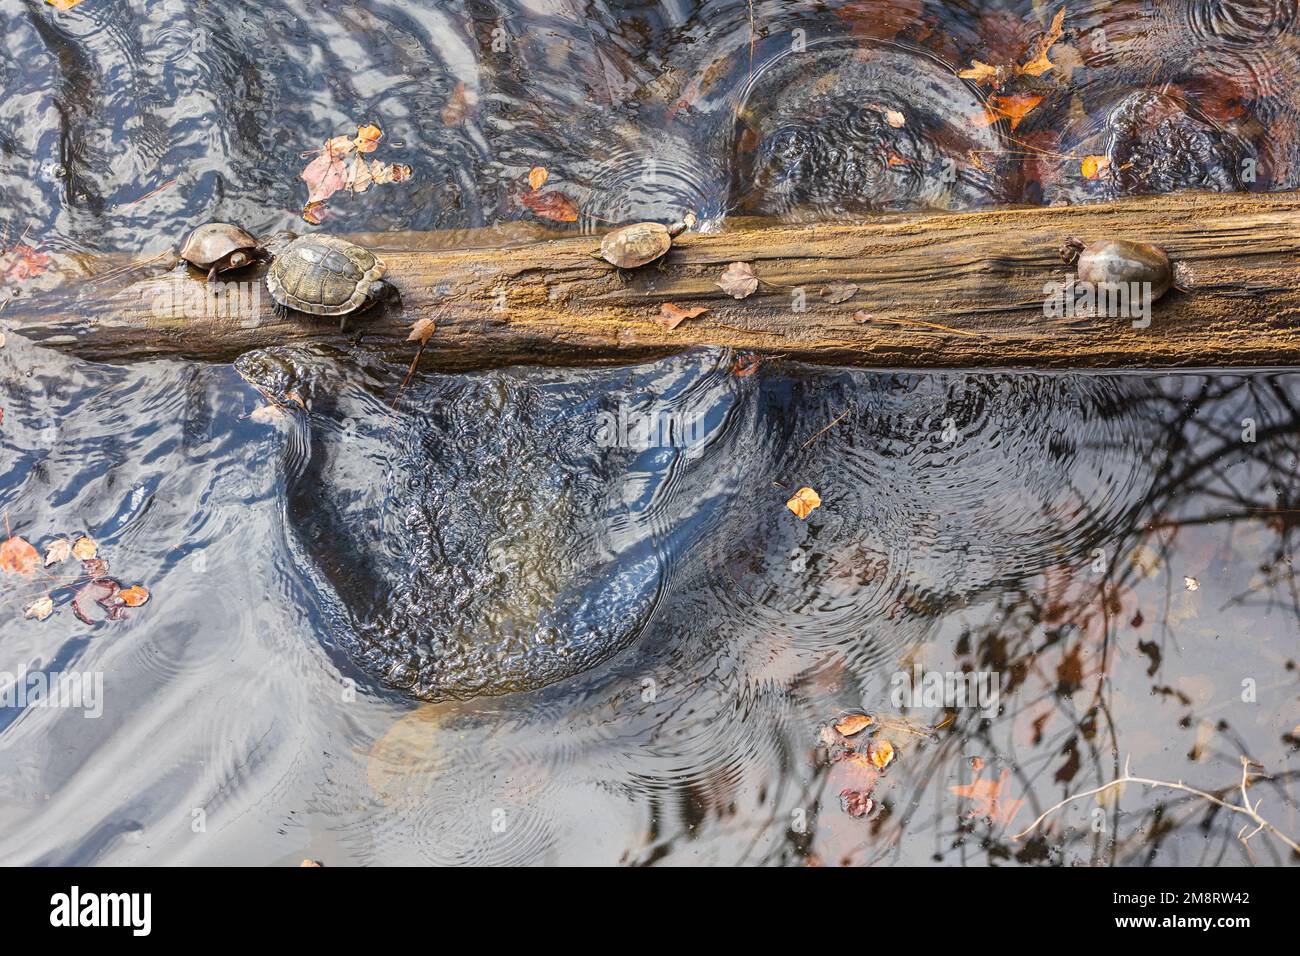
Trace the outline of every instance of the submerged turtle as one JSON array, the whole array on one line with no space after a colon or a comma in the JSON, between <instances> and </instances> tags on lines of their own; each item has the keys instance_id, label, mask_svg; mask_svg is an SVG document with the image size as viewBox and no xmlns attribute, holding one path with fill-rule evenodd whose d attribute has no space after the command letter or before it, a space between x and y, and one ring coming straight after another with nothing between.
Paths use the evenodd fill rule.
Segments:
<instances>
[{"instance_id":1,"label":"submerged turtle","mask_svg":"<svg viewBox=\"0 0 1300 956\"><path fill-rule=\"evenodd\" d=\"M654 222L644 222L627 225L605 235L601 243L598 257L621 269L634 269L651 263L659 259L669 251L674 238L696 223L695 214L687 214L683 220L670 226Z\"/></svg>"},{"instance_id":2,"label":"submerged turtle","mask_svg":"<svg viewBox=\"0 0 1300 956\"><path fill-rule=\"evenodd\" d=\"M335 236L315 234L295 238L277 255L267 273L266 282L270 294L279 305L309 314L327 316L346 316L392 294L393 287L383 279L386 269L385 263L367 249Z\"/></svg>"},{"instance_id":3,"label":"submerged turtle","mask_svg":"<svg viewBox=\"0 0 1300 956\"><path fill-rule=\"evenodd\" d=\"M257 240L240 227L228 223L212 222L198 227L191 232L181 247L180 256L197 268L208 271L208 281L215 281L218 273L244 267L256 259L261 251Z\"/></svg>"}]
</instances>

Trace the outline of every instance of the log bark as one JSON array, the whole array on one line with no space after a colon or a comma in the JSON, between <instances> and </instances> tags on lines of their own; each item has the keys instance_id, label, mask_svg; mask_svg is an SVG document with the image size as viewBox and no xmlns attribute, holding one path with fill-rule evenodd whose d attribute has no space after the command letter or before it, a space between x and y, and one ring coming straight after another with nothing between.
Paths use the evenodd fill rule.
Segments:
<instances>
[{"instance_id":1,"label":"log bark","mask_svg":"<svg viewBox=\"0 0 1300 956\"><path fill-rule=\"evenodd\" d=\"M827 363L890 367L1118 368L1192 366L1269 366L1300 364L1300 193L1233 195L1185 193L1077 207L1017 208L954 214L901 215L845 224L784 224L732 221L718 234L687 233L660 264L625 274L592 257L598 239L574 237L483 247L500 234L383 234L355 237L383 255L402 301L353 317L342 332L336 320L273 313L260 266L223 276L238 293L215 296L196 271L160 259L79 278L75 287L11 300L0 319L17 334L90 360L120 362L166 355L225 362L252 348L299 341L372 347L409 362L417 346L407 340L413 322L430 317L437 324L421 358L421 368L465 369L514 364L591 364L645 360L695 346L718 346ZM1191 291L1173 290L1155 305L1149 328L1134 328L1129 318L1044 316L1044 284L1066 277L1058 246L1068 237L1137 239L1161 245L1195 279ZM742 301L731 298L715 284L728 262L751 262L763 285ZM664 303L709 310L669 331L657 321ZM833 304L823 292L833 282L857 286L849 300Z\"/></svg>"}]
</instances>

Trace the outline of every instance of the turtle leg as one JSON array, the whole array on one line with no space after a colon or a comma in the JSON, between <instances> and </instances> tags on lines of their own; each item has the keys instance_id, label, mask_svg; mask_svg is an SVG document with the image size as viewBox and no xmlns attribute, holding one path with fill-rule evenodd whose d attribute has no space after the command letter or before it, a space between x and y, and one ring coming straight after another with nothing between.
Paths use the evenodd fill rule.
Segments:
<instances>
[{"instance_id":1,"label":"turtle leg","mask_svg":"<svg viewBox=\"0 0 1300 956\"><path fill-rule=\"evenodd\" d=\"M208 273L207 280L209 282L213 282L217 281L218 271L217 266L213 265Z\"/></svg>"},{"instance_id":2,"label":"turtle leg","mask_svg":"<svg viewBox=\"0 0 1300 956\"><path fill-rule=\"evenodd\" d=\"M340 317L339 331L342 333L346 331L346 326L348 317L346 313Z\"/></svg>"}]
</instances>

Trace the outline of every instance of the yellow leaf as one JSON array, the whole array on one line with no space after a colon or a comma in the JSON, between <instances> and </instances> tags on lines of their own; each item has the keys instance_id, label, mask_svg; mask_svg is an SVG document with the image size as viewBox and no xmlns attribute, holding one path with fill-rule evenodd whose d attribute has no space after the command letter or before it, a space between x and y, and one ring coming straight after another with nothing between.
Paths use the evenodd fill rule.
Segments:
<instances>
[{"instance_id":1,"label":"yellow leaf","mask_svg":"<svg viewBox=\"0 0 1300 956\"><path fill-rule=\"evenodd\" d=\"M53 612L54 608L52 599L47 595L38 599L25 607L23 611L25 617L34 617L38 620L44 620Z\"/></svg>"},{"instance_id":2,"label":"yellow leaf","mask_svg":"<svg viewBox=\"0 0 1300 956\"><path fill-rule=\"evenodd\" d=\"M97 545L94 540L86 536L80 536L72 547L72 554L79 560L85 561L94 558L97 552Z\"/></svg>"},{"instance_id":3,"label":"yellow leaf","mask_svg":"<svg viewBox=\"0 0 1300 956\"><path fill-rule=\"evenodd\" d=\"M873 765L878 769L883 770L894 759L895 751L892 745L887 740L882 740L872 745L870 752L870 759Z\"/></svg>"},{"instance_id":4,"label":"yellow leaf","mask_svg":"<svg viewBox=\"0 0 1300 956\"><path fill-rule=\"evenodd\" d=\"M1000 88L1006 80L1006 67L991 65L978 60L972 60L972 67L959 71L958 76L962 78L972 80L978 84L991 86L995 88Z\"/></svg>"},{"instance_id":5,"label":"yellow leaf","mask_svg":"<svg viewBox=\"0 0 1300 956\"><path fill-rule=\"evenodd\" d=\"M378 147L378 143L383 134L379 127L372 125L358 126L358 132L353 144L357 151L365 153L373 152Z\"/></svg>"},{"instance_id":6,"label":"yellow leaf","mask_svg":"<svg viewBox=\"0 0 1300 956\"><path fill-rule=\"evenodd\" d=\"M1088 155L1082 160L1081 167L1082 175L1089 179L1096 180L1110 165L1110 160L1108 156L1102 155Z\"/></svg>"},{"instance_id":7,"label":"yellow leaf","mask_svg":"<svg viewBox=\"0 0 1300 956\"><path fill-rule=\"evenodd\" d=\"M802 487L787 502L787 507L802 520L807 518L812 511L821 505L821 499L816 491L808 487Z\"/></svg>"},{"instance_id":8,"label":"yellow leaf","mask_svg":"<svg viewBox=\"0 0 1300 956\"><path fill-rule=\"evenodd\" d=\"M549 175L547 169L543 167L533 167L530 171L528 177L528 181L531 188L535 191L541 188L546 182Z\"/></svg>"},{"instance_id":9,"label":"yellow leaf","mask_svg":"<svg viewBox=\"0 0 1300 956\"><path fill-rule=\"evenodd\" d=\"M61 11L66 11L78 5L83 0L45 0L48 4Z\"/></svg>"}]
</instances>

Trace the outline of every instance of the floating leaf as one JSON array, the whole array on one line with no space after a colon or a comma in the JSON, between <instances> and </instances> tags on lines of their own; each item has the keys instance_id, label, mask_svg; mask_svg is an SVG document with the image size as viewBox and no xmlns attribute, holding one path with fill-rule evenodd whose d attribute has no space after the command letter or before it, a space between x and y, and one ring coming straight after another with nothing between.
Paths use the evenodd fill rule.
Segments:
<instances>
[{"instance_id":1,"label":"floating leaf","mask_svg":"<svg viewBox=\"0 0 1300 956\"><path fill-rule=\"evenodd\" d=\"M66 11L71 9L78 5L83 0L46 0L47 3L60 11Z\"/></svg>"},{"instance_id":2,"label":"floating leaf","mask_svg":"<svg viewBox=\"0 0 1300 956\"><path fill-rule=\"evenodd\" d=\"M86 624L97 624L96 619L91 617L92 603L108 609L110 618L114 617L112 604L119 588L116 582L106 578L100 578L91 581L80 588L73 597L71 604L74 614Z\"/></svg>"},{"instance_id":3,"label":"floating leaf","mask_svg":"<svg viewBox=\"0 0 1300 956\"><path fill-rule=\"evenodd\" d=\"M733 366L732 370L734 375L738 377L745 377L755 374L761 363L761 359L759 355L755 353L746 353L739 356Z\"/></svg>"},{"instance_id":4,"label":"floating leaf","mask_svg":"<svg viewBox=\"0 0 1300 956\"><path fill-rule=\"evenodd\" d=\"M138 607L147 603L151 596L148 590L138 584L118 591L117 597L128 607Z\"/></svg>"},{"instance_id":5,"label":"floating leaf","mask_svg":"<svg viewBox=\"0 0 1300 956\"><path fill-rule=\"evenodd\" d=\"M978 776L975 781L968 785L949 787L950 792L956 795L973 801L975 805L969 812L970 817L987 817L1006 826L1011 821L1024 803L1023 799L1009 800L1003 799L1003 790L1010 775L1010 770L1004 769L999 780L995 781Z\"/></svg>"},{"instance_id":6,"label":"floating leaf","mask_svg":"<svg viewBox=\"0 0 1300 956\"><path fill-rule=\"evenodd\" d=\"M1009 77L1010 69L1004 66L994 66L978 60L973 60L970 68L959 71L958 76L962 78L972 80L978 84L991 86L999 90Z\"/></svg>"},{"instance_id":7,"label":"floating leaf","mask_svg":"<svg viewBox=\"0 0 1300 956\"><path fill-rule=\"evenodd\" d=\"M53 612L54 608L53 600L49 595L45 595L28 605L23 610L24 616L29 618L34 617L38 620L45 620Z\"/></svg>"},{"instance_id":8,"label":"floating leaf","mask_svg":"<svg viewBox=\"0 0 1300 956\"><path fill-rule=\"evenodd\" d=\"M732 262L722 274L717 284L723 291L737 299L742 299L754 293L758 289L759 281L752 265L744 262Z\"/></svg>"},{"instance_id":9,"label":"floating leaf","mask_svg":"<svg viewBox=\"0 0 1300 956\"><path fill-rule=\"evenodd\" d=\"M100 558L90 558L82 561L82 570L84 574L90 577L101 577L107 574L109 566L107 560Z\"/></svg>"},{"instance_id":10,"label":"floating leaf","mask_svg":"<svg viewBox=\"0 0 1300 956\"><path fill-rule=\"evenodd\" d=\"M987 108L984 115L985 125L991 125L1003 117L1009 120L1011 129L1015 130L1023 119L1044 99L1042 95L1024 94L1001 96L994 94L989 96Z\"/></svg>"},{"instance_id":11,"label":"floating leaf","mask_svg":"<svg viewBox=\"0 0 1300 956\"><path fill-rule=\"evenodd\" d=\"M97 543L92 539L83 535L76 540L71 549L72 555L78 559L84 561L89 560L95 557L97 552Z\"/></svg>"},{"instance_id":12,"label":"floating leaf","mask_svg":"<svg viewBox=\"0 0 1300 956\"><path fill-rule=\"evenodd\" d=\"M7 573L14 573L25 574L33 572L40 564L40 555L33 546L23 538L19 536L12 536L0 545L0 571Z\"/></svg>"},{"instance_id":13,"label":"floating leaf","mask_svg":"<svg viewBox=\"0 0 1300 956\"><path fill-rule=\"evenodd\" d=\"M895 751L891 743L885 739L872 744L869 753L869 759L877 769L882 770L890 764L895 756Z\"/></svg>"},{"instance_id":14,"label":"floating leaf","mask_svg":"<svg viewBox=\"0 0 1300 956\"><path fill-rule=\"evenodd\" d=\"M709 311L706 307L683 308L671 303L665 303L661 305L660 314L656 321L668 331L672 331L685 320L699 317Z\"/></svg>"},{"instance_id":15,"label":"floating leaf","mask_svg":"<svg viewBox=\"0 0 1300 956\"><path fill-rule=\"evenodd\" d=\"M45 553L44 562L45 567L60 563L68 559L71 553L71 543L66 539L60 538L51 543L47 548Z\"/></svg>"},{"instance_id":16,"label":"floating leaf","mask_svg":"<svg viewBox=\"0 0 1300 956\"><path fill-rule=\"evenodd\" d=\"M1084 157L1081 163L1081 170L1084 177L1094 180L1099 178L1100 174L1110 167L1111 162L1109 157L1104 155L1089 155Z\"/></svg>"},{"instance_id":17,"label":"floating leaf","mask_svg":"<svg viewBox=\"0 0 1300 956\"><path fill-rule=\"evenodd\" d=\"M1186 577L1185 575L1184 580L1185 589L1190 592L1193 592L1199 590L1199 581L1193 577Z\"/></svg>"},{"instance_id":18,"label":"floating leaf","mask_svg":"<svg viewBox=\"0 0 1300 956\"><path fill-rule=\"evenodd\" d=\"M367 153L375 151L378 147L378 143L383 134L380 128L374 125L360 125L354 143L354 147L358 152Z\"/></svg>"},{"instance_id":19,"label":"floating leaf","mask_svg":"<svg viewBox=\"0 0 1300 956\"><path fill-rule=\"evenodd\" d=\"M562 193L553 190L544 193L540 192L526 193L518 197L521 204L534 214L540 218L561 222L575 222L578 218L578 210L572 201Z\"/></svg>"},{"instance_id":20,"label":"floating leaf","mask_svg":"<svg viewBox=\"0 0 1300 956\"><path fill-rule=\"evenodd\" d=\"M528 175L528 181L532 190L537 191L546 183L549 175L546 168L538 166L531 169Z\"/></svg>"},{"instance_id":21,"label":"floating leaf","mask_svg":"<svg viewBox=\"0 0 1300 956\"><path fill-rule=\"evenodd\" d=\"M0 253L0 261L3 265L3 274L7 283L18 284L39 276L48 271L52 260L48 255L24 244L18 244Z\"/></svg>"},{"instance_id":22,"label":"floating leaf","mask_svg":"<svg viewBox=\"0 0 1300 956\"><path fill-rule=\"evenodd\" d=\"M275 404L266 404L254 410L249 416L250 420L263 424L271 424L288 418L289 414L284 408Z\"/></svg>"},{"instance_id":23,"label":"floating leaf","mask_svg":"<svg viewBox=\"0 0 1300 956\"><path fill-rule=\"evenodd\" d=\"M422 345L427 343L435 330L436 326L434 320L427 318L421 318L412 325L410 334L408 334L407 342L418 342Z\"/></svg>"},{"instance_id":24,"label":"floating leaf","mask_svg":"<svg viewBox=\"0 0 1300 956\"><path fill-rule=\"evenodd\" d=\"M1026 75L1037 77L1054 68L1055 64L1048 58L1048 53L1053 45L1060 39L1063 33L1063 24L1066 10L1063 6L1055 16L1047 32L1039 37L1029 52L1027 61L1017 71Z\"/></svg>"},{"instance_id":25,"label":"floating leaf","mask_svg":"<svg viewBox=\"0 0 1300 956\"><path fill-rule=\"evenodd\" d=\"M308 200L301 214L306 222L319 225L325 217L324 201L345 188L354 194L366 192L371 186L402 181L411 177L411 167L397 164L385 164L376 159L367 161L363 154L375 152L383 135L379 127L372 125L358 125L356 136L336 136L329 139L300 175L309 188Z\"/></svg>"},{"instance_id":26,"label":"floating leaf","mask_svg":"<svg viewBox=\"0 0 1300 956\"><path fill-rule=\"evenodd\" d=\"M875 723L874 718L866 714L859 713L847 716L834 724L834 729L843 736L847 737L855 735Z\"/></svg>"},{"instance_id":27,"label":"floating leaf","mask_svg":"<svg viewBox=\"0 0 1300 956\"><path fill-rule=\"evenodd\" d=\"M347 185L348 181L348 168L343 159L335 155L327 147L301 172L301 178L307 183L309 190L308 204L322 202Z\"/></svg>"},{"instance_id":28,"label":"floating leaf","mask_svg":"<svg viewBox=\"0 0 1300 956\"><path fill-rule=\"evenodd\" d=\"M460 124L465 118L468 112L470 104L470 99L465 83L457 83L448 101L444 106L441 115L442 121L445 126L452 126Z\"/></svg>"},{"instance_id":29,"label":"floating leaf","mask_svg":"<svg viewBox=\"0 0 1300 956\"><path fill-rule=\"evenodd\" d=\"M381 185L409 180L412 176L412 166L400 164L384 164L377 160L372 160L369 173L376 185Z\"/></svg>"},{"instance_id":30,"label":"floating leaf","mask_svg":"<svg viewBox=\"0 0 1300 956\"><path fill-rule=\"evenodd\" d=\"M309 223L315 225L319 225L324 219L326 208L324 202L320 201L309 202L304 208L301 214L303 219Z\"/></svg>"},{"instance_id":31,"label":"floating leaf","mask_svg":"<svg viewBox=\"0 0 1300 956\"><path fill-rule=\"evenodd\" d=\"M855 818L862 818L870 814L875 805L873 799L864 792L849 789L845 789L840 792L841 809L846 813Z\"/></svg>"},{"instance_id":32,"label":"floating leaf","mask_svg":"<svg viewBox=\"0 0 1300 956\"><path fill-rule=\"evenodd\" d=\"M887 123L894 128L902 128L905 124L905 119L904 114L899 111L890 109L885 109L884 114Z\"/></svg>"},{"instance_id":33,"label":"floating leaf","mask_svg":"<svg viewBox=\"0 0 1300 956\"><path fill-rule=\"evenodd\" d=\"M807 518L810 512L821 505L821 499L816 491L808 487L802 487L787 502L787 507L802 520Z\"/></svg>"},{"instance_id":34,"label":"floating leaf","mask_svg":"<svg viewBox=\"0 0 1300 956\"><path fill-rule=\"evenodd\" d=\"M839 304L846 301L854 296L859 288L856 284L845 282L833 282L822 290L823 297L832 304Z\"/></svg>"}]
</instances>

